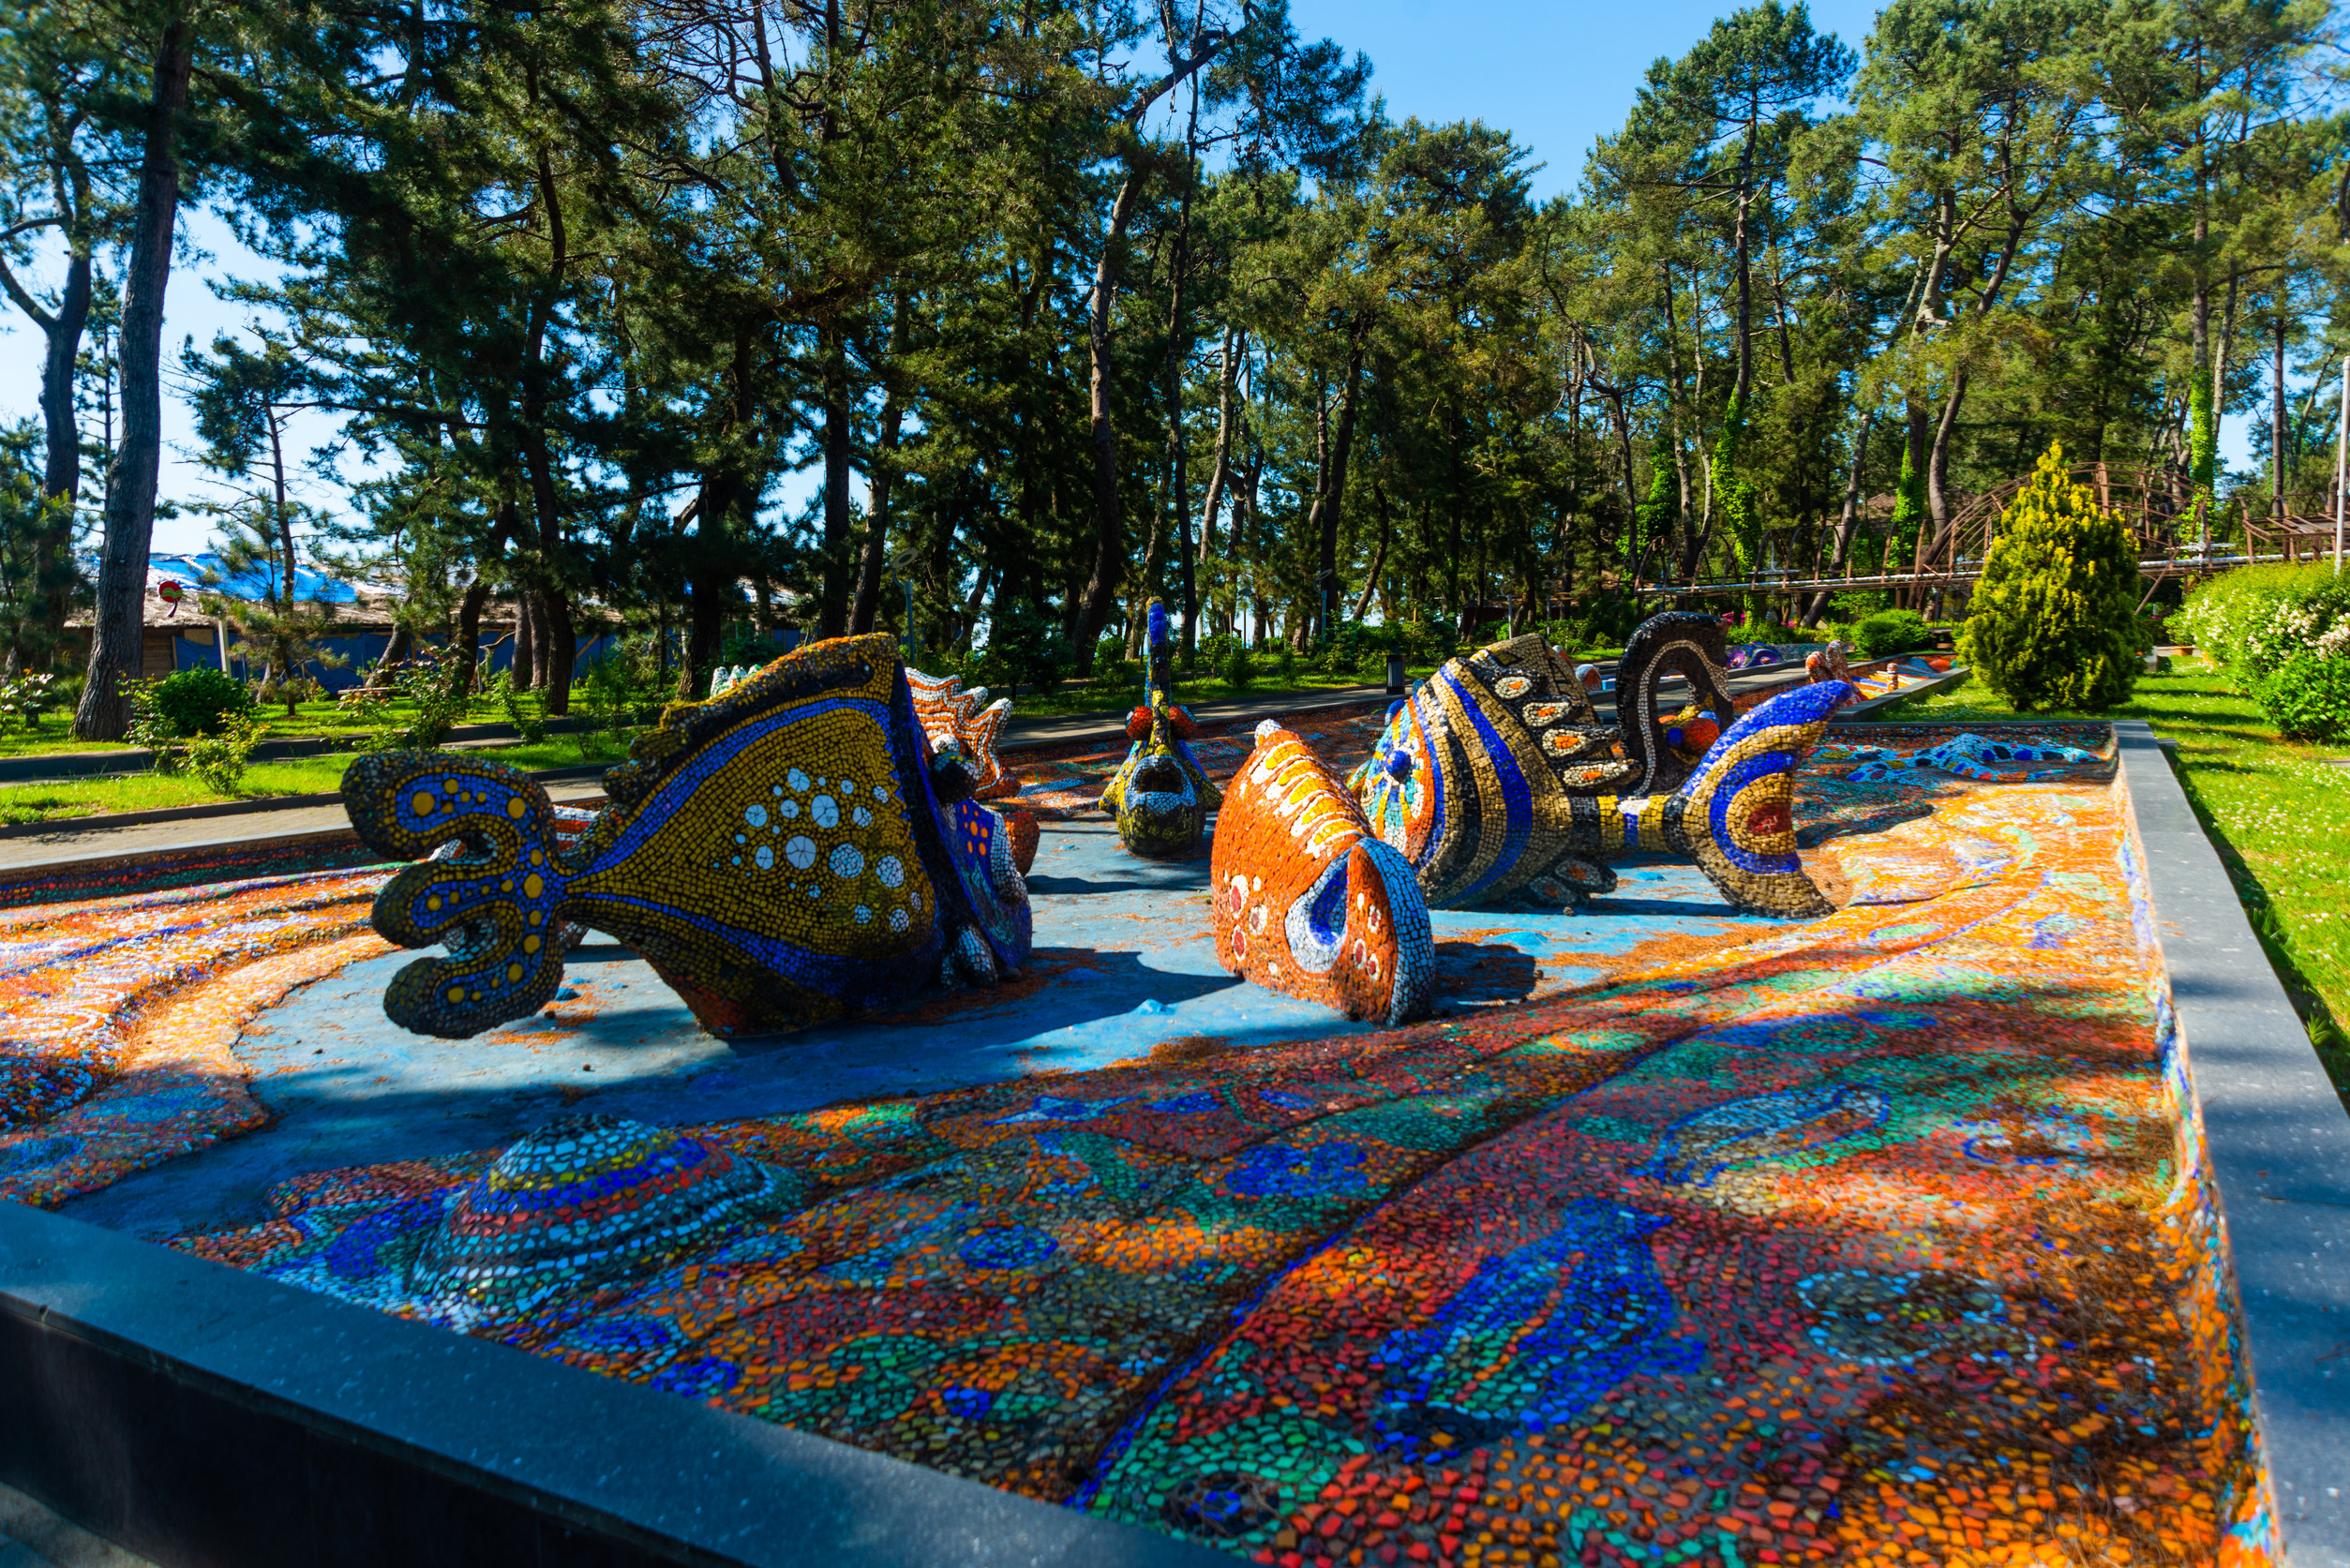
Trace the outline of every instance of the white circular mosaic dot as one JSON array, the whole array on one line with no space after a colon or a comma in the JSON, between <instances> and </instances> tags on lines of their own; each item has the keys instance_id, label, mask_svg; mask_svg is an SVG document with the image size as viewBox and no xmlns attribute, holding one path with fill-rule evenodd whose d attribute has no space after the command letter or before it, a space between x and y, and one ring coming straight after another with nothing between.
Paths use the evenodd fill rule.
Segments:
<instances>
[{"instance_id":1,"label":"white circular mosaic dot","mask_svg":"<svg viewBox=\"0 0 2350 1568\"><path fill-rule=\"evenodd\" d=\"M810 803L810 812L815 824L821 828L831 828L837 825L840 814L836 801L829 795L816 795Z\"/></svg>"},{"instance_id":2,"label":"white circular mosaic dot","mask_svg":"<svg viewBox=\"0 0 2350 1568\"><path fill-rule=\"evenodd\" d=\"M896 889L902 885L904 878L904 869L901 861L895 856L888 856L876 862L875 869L876 875L886 888Z\"/></svg>"},{"instance_id":3,"label":"white circular mosaic dot","mask_svg":"<svg viewBox=\"0 0 2350 1568\"><path fill-rule=\"evenodd\" d=\"M785 845L786 857L793 867L804 870L814 865L816 858L816 847L813 840L805 836L793 836Z\"/></svg>"},{"instance_id":4,"label":"white circular mosaic dot","mask_svg":"<svg viewBox=\"0 0 2350 1568\"><path fill-rule=\"evenodd\" d=\"M786 776L786 782L794 793L803 792L809 788L811 782L808 775L803 771L795 768Z\"/></svg>"},{"instance_id":5,"label":"white circular mosaic dot","mask_svg":"<svg viewBox=\"0 0 2350 1568\"><path fill-rule=\"evenodd\" d=\"M746 822L754 828L765 826L768 820L767 808L762 804L754 804L746 809L744 814Z\"/></svg>"},{"instance_id":6,"label":"white circular mosaic dot","mask_svg":"<svg viewBox=\"0 0 2350 1568\"><path fill-rule=\"evenodd\" d=\"M830 868L836 876L846 879L857 877L862 872L864 864L862 853L854 844L843 844L833 847L829 861Z\"/></svg>"},{"instance_id":7,"label":"white circular mosaic dot","mask_svg":"<svg viewBox=\"0 0 2350 1568\"><path fill-rule=\"evenodd\" d=\"M772 866L774 858L772 848L763 844L755 851L754 860L760 869L768 869Z\"/></svg>"},{"instance_id":8,"label":"white circular mosaic dot","mask_svg":"<svg viewBox=\"0 0 2350 1568\"><path fill-rule=\"evenodd\" d=\"M919 910L922 908L922 901L921 893L917 890L909 889L908 895L909 903L912 908Z\"/></svg>"},{"instance_id":9,"label":"white circular mosaic dot","mask_svg":"<svg viewBox=\"0 0 2350 1568\"><path fill-rule=\"evenodd\" d=\"M891 908L889 917L889 924L892 932L902 933L908 930L910 923L908 913L904 907Z\"/></svg>"},{"instance_id":10,"label":"white circular mosaic dot","mask_svg":"<svg viewBox=\"0 0 2350 1568\"><path fill-rule=\"evenodd\" d=\"M854 808L852 814L852 820L855 826L861 828L870 825L872 818L871 813L861 805Z\"/></svg>"},{"instance_id":11,"label":"white circular mosaic dot","mask_svg":"<svg viewBox=\"0 0 2350 1568\"><path fill-rule=\"evenodd\" d=\"M781 802L777 809L779 815L785 819L796 819L801 814L801 808L797 800L786 799Z\"/></svg>"},{"instance_id":12,"label":"white circular mosaic dot","mask_svg":"<svg viewBox=\"0 0 2350 1568\"><path fill-rule=\"evenodd\" d=\"M872 791L874 797L876 800L885 801L889 799L888 788L883 784L875 784Z\"/></svg>"},{"instance_id":13,"label":"white circular mosaic dot","mask_svg":"<svg viewBox=\"0 0 2350 1568\"><path fill-rule=\"evenodd\" d=\"M871 909L867 906L860 904L853 909L853 917L856 922L861 925L869 924L873 918Z\"/></svg>"}]
</instances>

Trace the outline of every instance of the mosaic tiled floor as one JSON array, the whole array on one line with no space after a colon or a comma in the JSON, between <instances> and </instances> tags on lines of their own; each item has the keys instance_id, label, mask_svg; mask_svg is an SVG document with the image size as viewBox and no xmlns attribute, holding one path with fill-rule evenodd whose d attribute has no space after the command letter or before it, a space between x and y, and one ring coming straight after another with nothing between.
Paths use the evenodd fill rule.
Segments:
<instances>
[{"instance_id":1,"label":"mosaic tiled floor","mask_svg":"<svg viewBox=\"0 0 2350 1568\"><path fill-rule=\"evenodd\" d=\"M2125 809L2096 763L2019 785L1923 776L1849 785L1833 755L1804 775L1807 858L1846 907L1800 928L1738 920L1664 864L1581 917L1454 913L1453 1016L1399 1031L1341 1027L1197 966L1196 868L1122 862L1097 818L1050 826L1037 874L1040 963L1026 993L747 1053L669 1034L619 954L589 962L552 1020L470 1044L391 1040L362 1014L369 960L282 1002L233 1049L277 1123L91 1191L68 1211L133 1225L209 1214L189 1249L394 1310L449 1317L415 1287L436 1227L507 1140L569 1107L647 1120L773 1172L757 1208L647 1274L544 1292L472 1330L599 1370L1276 1563L2253 1562L2268 1548L2223 1276ZM285 890L234 888L196 911L128 902L17 921L9 986L55 972L71 920L142 923L117 967L178 963L264 1000L299 978L253 974L262 920L309 921L320 970L366 891L356 874L300 910ZM127 1031L59 1024L98 1093L0 1134L0 1162L123 1090ZM262 1223L232 1225L269 1167L287 1172ZM278 1156L203 1187L275 1139Z\"/></svg>"}]
</instances>

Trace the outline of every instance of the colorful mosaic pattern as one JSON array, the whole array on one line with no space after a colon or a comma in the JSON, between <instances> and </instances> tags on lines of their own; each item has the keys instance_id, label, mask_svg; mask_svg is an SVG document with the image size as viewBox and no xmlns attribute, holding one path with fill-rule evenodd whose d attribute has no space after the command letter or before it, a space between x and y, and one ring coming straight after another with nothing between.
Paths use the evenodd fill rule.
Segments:
<instances>
[{"instance_id":1,"label":"colorful mosaic pattern","mask_svg":"<svg viewBox=\"0 0 2350 1568\"><path fill-rule=\"evenodd\" d=\"M565 920L609 932L644 956L714 1035L775 1033L849 1011L904 1001L929 981L991 983L1026 960L1031 933L1026 895L1000 819L970 799L944 805L933 795L927 753L891 638L877 635L815 644L781 658L705 705L676 705L606 781L612 800L573 856L557 842L545 792L519 771L487 759L418 751L360 758L346 773L341 793L362 840L383 856L411 860L457 841L466 853L409 867L385 887L374 905L375 929L403 948L446 943L450 955L412 963L386 991L386 1015L416 1032L463 1038L544 1008L561 981L562 951L549 937Z\"/></svg>"},{"instance_id":2,"label":"colorful mosaic pattern","mask_svg":"<svg viewBox=\"0 0 2350 1568\"><path fill-rule=\"evenodd\" d=\"M1661 848L1694 859L1737 909L1802 919L1827 912L1831 903L1807 878L1797 858L1792 817L1793 773L1854 690L1841 681L1802 685L1774 695L1721 733L1713 716L1692 709L1652 725L1661 745L1702 757L1673 795L1623 798L1587 793L1583 749L1605 747L1609 731L1572 726L1573 707L1548 699L1564 667L1537 635L1450 662L1396 709L1375 754L1348 776L1374 832L1411 864L1429 907L1461 907L1518 895L1561 906L1616 888L1606 858ZM1567 734L1575 760L1562 761L1557 733Z\"/></svg>"},{"instance_id":3,"label":"colorful mosaic pattern","mask_svg":"<svg viewBox=\"0 0 2350 1568\"><path fill-rule=\"evenodd\" d=\"M787 1210L680 1257L577 1283L483 1331L535 1352L1200 1542L1262 1563L2255 1563L2272 1549L2221 1247L2134 844L2116 786L2090 779L2004 787L1942 778L1934 815L1832 843L1845 873L1956 840L1899 903L1860 903L1722 956L1639 970L1605 988L1465 1020L684 1130L682 1139L783 1173ZM280 1190L268 1224L185 1243L193 1251L424 1317L436 1312L412 1264L339 1244L397 1212L442 1214L493 1162L485 1154L314 1176Z\"/></svg>"},{"instance_id":4,"label":"colorful mosaic pattern","mask_svg":"<svg viewBox=\"0 0 2350 1568\"><path fill-rule=\"evenodd\" d=\"M1857 765L1845 776L1852 783L1885 783L1906 769L1931 768L1963 777L1999 783L2038 782L2064 776L2069 769L2098 759L2092 752L2073 747L2039 745L1988 737L1969 732L1935 746L1906 752L1885 747L1855 747L1843 754Z\"/></svg>"},{"instance_id":5,"label":"colorful mosaic pattern","mask_svg":"<svg viewBox=\"0 0 2350 1568\"><path fill-rule=\"evenodd\" d=\"M295 874L97 899L63 908L35 903L0 912L0 1199L48 1205L257 1126L266 1115L249 1097L233 1044L246 1023L297 986L385 948L364 929L369 902L386 872L348 870Z\"/></svg>"},{"instance_id":6,"label":"colorful mosaic pattern","mask_svg":"<svg viewBox=\"0 0 2350 1568\"><path fill-rule=\"evenodd\" d=\"M1002 697L991 703L985 687L963 691L960 676L934 677L909 667L906 670L917 719L936 753L952 752L961 757L973 781L972 799L986 801L1018 797L1022 782L997 755L1002 727L1011 714L1011 699Z\"/></svg>"},{"instance_id":7,"label":"colorful mosaic pattern","mask_svg":"<svg viewBox=\"0 0 2350 1568\"><path fill-rule=\"evenodd\" d=\"M1259 985L1337 1008L1351 1018L1402 1023L1427 1015L1434 1001L1436 955L1428 913L1411 867L1396 851L1377 839L1339 776L1297 736L1267 721L1256 730L1256 749L1234 780L1219 820L1211 860L1211 921L1220 964Z\"/></svg>"},{"instance_id":8,"label":"colorful mosaic pattern","mask_svg":"<svg viewBox=\"0 0 2350 1568\"><path fill-rule=\"evenodd\" d=\"M1133 746L1100 799L1100 809L1115 816L1122 842L1132 854L1158 859L1186 859L1198 853L1207 815L1221 805L1220 792L1211 784L1188 742L1200 732L1195 717L1174 700L1173 647L1165 606L1155 598L1147 605L1145 701L1130 714L1126 728Z\"/></svg>"}]
</instances>

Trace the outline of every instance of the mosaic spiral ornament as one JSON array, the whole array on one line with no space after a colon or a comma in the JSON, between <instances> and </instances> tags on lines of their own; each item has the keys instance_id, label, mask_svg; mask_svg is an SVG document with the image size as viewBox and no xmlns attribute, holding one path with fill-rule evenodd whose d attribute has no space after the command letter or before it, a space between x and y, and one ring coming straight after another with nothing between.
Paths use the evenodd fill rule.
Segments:
<instances>
[{"instance_id":1,"label":"mosaic spiral ornament","mask_svg":"<svg viewBox=\"0 0 2350 1568\"><path fill-rule=\"evenodd\" d=\"M748 1222L772 1217L791 1207L801 1188L790 1174L662 1128L597 1113L558 1117L513 1144L482 1174L457 1190L410 1264L407 1290L415 1310L463 1330L515 1320L551 1298L637 1277L686 1253L707 1248Z\"/></svg>"},{"instance_id":2,"label":"mosaic spiral ornament","mask_svg":"<svg viewBox=\"0 0 2350 1568\"><path fill-rule=\"evenodd\" d=\"M1623 755L1637 766L1636 775L1624 782L1627 792L1649 795L1671 792L1688 776L1696 762L1664 736L1676 709L1691 705L1725 722L1735 709L1726 685L1726 654L1723 629L1715 618L1697 612L1669 612L1650 618L1636 628L1618 665L1615 691ZM1660 689L1668 674L1680 674L1688 683L1689 695L1669 706Z\"/></svg>"},{"instance_id":3,"label":"mosaic spiral ornament","mask_svg":"<svg viewBox=\"0 0 2350 1568\"><path fill-rule=\"evenodd\" d=\"M1433 1003L1435 954L1427 908L1408 861L1376 837L1340 780L1296 735L1267 721L1256 732L1256 748L1235 777L1215 834L1211 863L1212 924L1219 961L1226 970L1272 990L1335 1008L1351 1017L1397 1024L1425 1016Z\"/></svg>"},{"instance_id":4,"label":"mosaic spiral ornament","mask_svg":"<svg viewBox=\"0 0 2350 1568\"><path fill-rule=\"evenodd\" d=\"M909 997L936 976L987 983L1025 962L1032 933L1027 896L1001 820L971 799L944 804L932 792L927 751L891 638L877 635L816 643L775 661L707 703L674 705L606 781L611 802L575 850L563 848L546 793L521 772L490 759L429 751L364 756L345 773L342 799L362 841L381 855L412 860L456 842L461 853L407 868L387 883L373 906L376 931L403 947L447 946L450 955L408 965L386 991L386 1015L413 1031L462 1038L544 1007L561 979L559 929L569 920L612 934L640 953L714 1035L773 1033Z\"/></svg>"}]
</instances>

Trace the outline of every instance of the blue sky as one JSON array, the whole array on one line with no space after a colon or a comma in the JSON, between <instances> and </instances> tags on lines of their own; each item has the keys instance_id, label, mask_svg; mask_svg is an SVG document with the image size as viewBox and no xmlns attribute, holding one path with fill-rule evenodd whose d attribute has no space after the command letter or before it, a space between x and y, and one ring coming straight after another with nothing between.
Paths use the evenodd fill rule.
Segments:
<instances>
[{"instance_id":1,"label":"blue sky","mask_svg":"<svg viewBox=\"0 0 2350 1568\"><path fill-rule=\"evenodd\" d=\"M1509 130L1543 168L1533 177L1539 197L1573 191L1594 137L1620 127L1646 69L1660 55L1678 55L1705 33L1723 7L1716 0L1640 0L1628 6L1545 4L1540 0L1291 0L1293 20L1302 37L1326 37L1370 56L1390 116L1437 122L1474 118ZM212 297L205 279L221 275L253 276L262 269L217 218L198 213L186 224L187 234L209 257L174 270L167 307L167 365L186 334L202 343L241 324L240 313ZM38 336L11 306L0 318L0 421L32 416L37 411ZM1860 50L1877 7L1866 0L1825 0L1812 7L1813 24ZM166 453L160 493L183 501L212 493L205 475L184 450ZM201 550L211 528L203 516L185 514L157 524L157 551ZM2223 422L2222 457L2238 467L2249 461L2244 418ZM167 394L166 438L178 449L193 447L187 411Z\"/></svg>"}]
</instances>

